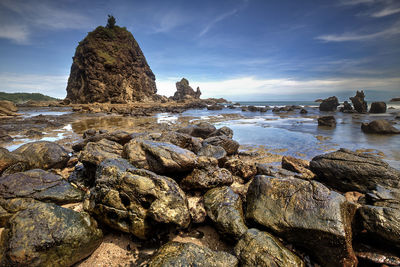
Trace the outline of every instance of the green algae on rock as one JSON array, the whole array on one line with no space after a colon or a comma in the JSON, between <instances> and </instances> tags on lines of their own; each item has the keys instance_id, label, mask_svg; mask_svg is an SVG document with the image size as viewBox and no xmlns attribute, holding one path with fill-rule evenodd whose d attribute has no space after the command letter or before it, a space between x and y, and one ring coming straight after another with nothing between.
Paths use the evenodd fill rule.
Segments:
<instances>
[{"instance_id":1,"label":"green algae on rock","mask_svg":"<svg viewBox=\"0 0 400 267\"><path fill-rule=\"evenodd\" d=\"M238 242L235 247L235 253L239 260L242 267L265 266L288 267L304 267L305 265L303 261L296 255L284 246L277 238L266 232L263 232L256 229L249 229Z\"/></svg>"},{"instance_id":2,"label":"green algae on rock","mask_svg":"<svg viewBox=\"0 0 400 267\"><path fill-rule=\"evenodd\" d=\"M97 102L128 103L134 101L141 101L153 99L157 91L155 81L155 76L151 70L137 42L132 34L124 28L116 25L112 27L104 27L100 26L86 36L77 46L72 65L67 87L67 99L73 103L90 103Z\"/></svg>"},{"instance_id":3,"label":"green algae on rock","mask_svg":"<svg viewBox=\"0 0 400 267\"><path fill-rule=\"evenodd\" d=\"M150 267L176 267L187 266L210 267L233 267L238 266L238 261L236 257L228 253L224 252L214 251L206 247L201 247L192 243L169 242L161 247L156 252L152 257L148 265Z\"/></svg>"},{"instance_id":4,"label":"green algae on rock","mask_svg":"<svg viewBox=\"0 0 400 267\"><path fill-rule=\"evenodd\" d=\"M97 228L97 223L85 212L80 213L48 203L34 202L25 209L15 214L9 221L2 235L1 246L2 255L0 261L0 266L70 266L88 256L99 246L102 240L102 231Z\"/></svg>"},{"instance_id":5,"label":"green algae on rock","mask_svg":"<svg viewBox=\"0 0 400 267\"><path fill-rule=\"evenodd\" d=\"M137 237L143 239L148 238L157 229L158 225L174 225L183 228L189 227L190 217L185 194L173 179L164 176L160 176L152 172L142 169L137 169L124 159L107 159L100 164L97 171L95 185L91 192L90 202L87 210L92 214L101 222L114 229L127 233L131 233Z\"/></svg>"}]
</instances>

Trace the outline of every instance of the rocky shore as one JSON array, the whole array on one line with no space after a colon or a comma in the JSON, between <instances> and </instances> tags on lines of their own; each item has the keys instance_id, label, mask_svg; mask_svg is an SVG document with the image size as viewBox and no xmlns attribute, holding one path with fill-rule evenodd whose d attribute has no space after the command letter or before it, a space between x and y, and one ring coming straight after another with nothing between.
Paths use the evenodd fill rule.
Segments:
<instances>
[{"instance_id":1,"label":"rocky shore","mask_svg":"<svg viewBox=\"0 0 400 267\"><path fill-rule=\"evenodd\" d=\"M52 142L42 141L27 143L13 152L0 148L0 222L2 228L0 266L94 266L106 262L114 266L342 266L399 266L400 214L400 172L376 157L343 149L313 158L310 162L292 157L283 157L281 167L258 162L254 157L239 152L239 143L233 140L234 132L228 127L215 128L212 124L202 122L171 130L138 132L132 133L119 130L111 131L92 129L84 132L81 141L69 149Z\"/></svg>"}]
</instances>

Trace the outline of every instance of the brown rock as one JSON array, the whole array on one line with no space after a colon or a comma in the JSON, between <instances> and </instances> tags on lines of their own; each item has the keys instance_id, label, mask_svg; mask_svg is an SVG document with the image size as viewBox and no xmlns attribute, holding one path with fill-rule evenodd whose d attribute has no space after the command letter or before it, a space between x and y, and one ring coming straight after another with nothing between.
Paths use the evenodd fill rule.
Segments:
<instances>
[{"instance_id":1,"label":"brown rock","mask_svg":"<svg viewBox=\"0 0 400 267\"><path fill-rule=\"evenodd\" d=\"M198 86L196 91L195 91L189 86L189 82L187 79L183 78L182 77L181 81L176 83L176 86L177 90L172 98L174 99L172 100L183 100L192 98L195 99L199 99L201 94L200 88Z\"/></svg>"},{"instance_id":2,"label":"brown rock","mask_svg":"<svg viewBox=\"0 0 400 267\"><path fill-rule=\"evenodd\" d=\"M86 103L101 102L124 103L151 99L157 92L155 81L155 77L148 64L138 44L130 32L123 27L115 26L111 28L99 26L94 31L89 33L79 44L74 55L67 87L67 99L74 103Z\"/></svg>"},{"instance_id":3,"label":"brown rock","mask_svg":"<svg viewBox=\"0 0 400 267\"><path fill-rule=\"evenodd\" d=\"M309 169L309 161L289 156L283 156L282 161L282 168L283 168L287 170L302 174L302 178L311 179L315 177L315 174L310 170Z\"/></svg>"},{"instance_id":4,"label":"brown rock","mask_svg":"<svg viewBox=\"0 0 400 267\"><path fill-rule=\"evenodd\" d=\"M352 102L355 110L360 113L364 113L368 111L368 109L367 102L364 100L365 96L364 92L362 90L361 92L357 91L356 94L356 96L350 98L350 99Z\"/></svg>"}]
</instances>

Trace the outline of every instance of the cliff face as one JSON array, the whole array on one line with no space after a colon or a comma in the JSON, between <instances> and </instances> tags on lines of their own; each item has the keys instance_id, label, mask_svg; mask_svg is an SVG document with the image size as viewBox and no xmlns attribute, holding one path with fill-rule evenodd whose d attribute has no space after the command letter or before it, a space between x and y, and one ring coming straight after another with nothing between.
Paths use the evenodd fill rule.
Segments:
<instances>
[{"instance_id":1,"label":"cliff face","mask_svg":"<svg viewBox=\"0 0 400 267\"><path fill-rule=\"evenodd\" d=\"M176 86L177 90L172 98L175 100L179 100L190 99L190 98L195 99L199 99L201 94L200 88L198 86L196 91L194 91L189 85L188 79L182 78L181 81L176 83Z\"/></svg>"},{"instance_id":2,"label":"cliff face","mask_svg":"<svg viewBox=\"0 0 400 267\"><path fill-rule=\"evenodd\" d=\"M131 33L125 29L117 26L109 27L98 26L94 31L89 33L86 38L79 43L74 56L67 88L67 99L74 103L91 103L95 102L128 103L134 101L146 101L154 98L157 91L155 81L155 76L149 66L138 44Z\"/></svg>"}]
</instances>

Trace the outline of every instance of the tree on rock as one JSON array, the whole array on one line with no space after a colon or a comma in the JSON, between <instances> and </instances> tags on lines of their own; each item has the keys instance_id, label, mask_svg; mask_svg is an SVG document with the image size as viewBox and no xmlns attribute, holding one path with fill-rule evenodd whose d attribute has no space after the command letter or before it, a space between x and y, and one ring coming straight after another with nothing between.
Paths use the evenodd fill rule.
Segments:
<instances>
[{"instance_id":1,"label":"tree on rock","mask_svg":"<svg viewBox=\"0 0 400 267\"><path fill-rule=\"evenodd\" d=\"M116 22L116 20L114 16L110 15L108 15L108 19L106 27L109 28L113 28L115 26Z\"/></svg>"}]
</instances>

